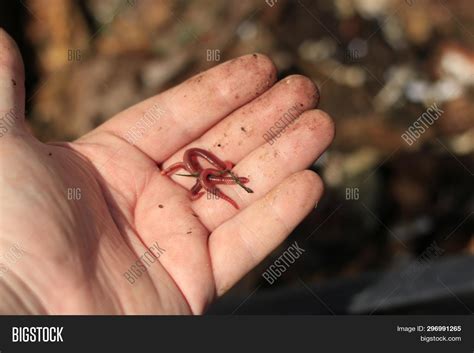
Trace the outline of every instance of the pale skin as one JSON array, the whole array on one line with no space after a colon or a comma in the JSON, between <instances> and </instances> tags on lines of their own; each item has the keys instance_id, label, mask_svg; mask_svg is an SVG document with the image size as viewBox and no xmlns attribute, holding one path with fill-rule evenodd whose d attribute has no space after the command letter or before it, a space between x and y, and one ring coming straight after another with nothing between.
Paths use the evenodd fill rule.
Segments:
<instances>
[{"instance_id":1,"label":"pale skin","mask_svg":"<svg viewBox=\"0 0 474 353\"><path fill-rule=\"evenodd\" d=\"M12 314L28 313L37 314L202 314L213 300L221 296L279 245L315 206L322 196L323 186L320 177L306 168L325 151L334 137L334 124L327 114L314 108L317 102L317 91L311 80L302 76L290 76L276 83L276 70L270 59L261 54L247 55L219 65L173 88L127 109L76 141L45 144L33 137L24 125L24 70L20 54L13 40L0 28L0 116L13 109L16 117L8 126L8 130L0 139L0 256L17 244L23 253L15 263L3 263L9 268L0 277L0 312ZM249 178L253 194L233 185L222 185L222 190L240 205L239 211L225 201L204 197L191 202L187 193L195 182L194 178L162 176L157 165L163 168L182 160L184 150L198 146L234 163L234 171L240 176ZM164 251L132 285L123 274L156 242ZM261 137L287 111L296 105L302 114L272 145ZM162 113L130 143L125 137L131 128L140 126L144 115L157 107ZM80 197L71 198L70 189L80 190Z\"/></svg>"}]
</instances>

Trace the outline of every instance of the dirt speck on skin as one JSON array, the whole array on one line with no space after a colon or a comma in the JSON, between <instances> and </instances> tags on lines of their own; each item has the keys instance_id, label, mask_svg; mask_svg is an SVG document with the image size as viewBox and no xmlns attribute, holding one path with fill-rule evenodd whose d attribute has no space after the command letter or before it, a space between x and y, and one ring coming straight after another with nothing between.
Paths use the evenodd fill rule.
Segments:
<instances>
[{"instance_id":1,"label":"dirt speck on skin","mask_svg":"<svg viewBox=\"0 0 474 353\"><path fill-rule=\"evenodd\" d=\"M245 127L241 127L241 129L240 127L241 131L246 132L246 131Z\"/></svg>"},{"instance_id":2,"label":"dirt speck on skin","mask_svg":"<svg viewBox=\"0 0 474 353\"><path fill-rule=\"evenodd\" d=\"M312 95L314 96L312 97L315 103L316 108L319 105L320 97L319 91L318 91Z\"/></svg>"},{"instance_id":3,"label":"dirt speck on skin","mask_svg":"<svg viewBox=\"0 0 474 353\"><path fill-rule=\"evenodd\" d=\"M216 145L219 147L223 146L219 143L219 144Z\"/></svg>"},{"instance_id":4,"label":"dirt speck on skin","mask_svg":"<svg viewBox=\"0 0 474 353\"><path fill-rule=\"evenodd\" d=\"M195 78L191 78L188 82L192 82L198 84L202 81L203 75L202 73L200 74L199 75L194 77Z\"/></svg>"},{"instance_id":5,"label":"dirt speck on skin","mask_svg":"<svg viewBox=\"0 0 474 353\"><path fill-rule=\"evenodd\" d=\"M51 151L49 154L48 152L48 156L52 156L52 155Z\"/></svg>"},{"instance_id":6,"label":"dirt speck on skin","mask_svg":"<svg viewBox=\"0 0 474 353\"><path fill-rule=\"evenodd\" d=\"M192 234L192 231L189 231L185 234Z\"/></svg>"},{"instance_id":7,"label":"dirt speck on skin","mask_svg":"<svg viewBox=\"0 0 474 353\"><path fill-rule=\"evenodd\" d=\"M17 84L15 80L13 79L11 79L13 85L16 86Z\"/></svg>"},{"instance_id":8,"label":"dirt speck on skin","mask_svg":"<svg viewBox=\"0 0 474 353\"><path fill-rule=\"evenodd\" d=\"M196 217L197 219L198 217L198 215L194 213L192 213L192 216Z\"/></svg>"},{"instance_id":9,"label":"dirt speck on skin","mask_svg":"<svg viewBox=\"0 0 474 353\"><path fill-rule=\"evenodd\" d=\"M161 204L159 204L158 206L159 208L163 208L165 207Z\"/></svg>"}]
</instances>

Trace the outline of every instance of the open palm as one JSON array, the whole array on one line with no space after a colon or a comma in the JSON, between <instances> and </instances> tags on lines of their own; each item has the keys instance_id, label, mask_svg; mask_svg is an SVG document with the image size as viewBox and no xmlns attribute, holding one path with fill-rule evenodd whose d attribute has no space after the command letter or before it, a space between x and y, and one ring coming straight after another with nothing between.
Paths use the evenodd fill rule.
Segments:
<instances>
[{"instance_id":1,"label":"open palm","mask_svg":"<svg viewBox=\"0 0 474 353\"><path fill-rule=\"evenodd\" d=\"M316 174L305 169L326 149L333 139L334 129L330 118L322 111L314 110L319 98L317 89L309 79L301 76L291 76L276 83L276 69L266 56L254 54L238 58L220 65L126 110L76 141L45 144L30 136L24 125L24 74L21 58L15 45L5 32L0 30L0 113L15 116L6 123L7 130L0 139L1 155L0 256L14 247L21 249L15 262L4 260L0 283L0 311L7 313L187 313L201 314L211 301L224 293L282 242L315 205L323 193L322 182ZM220 159L233 161L238 176L248 177L254 193L249 193L234 184L220 188L240 205L239 211L223 200L205 196L191 202L187 192L194 182L193 178L161 176L159 168L182 160L184 151L191 147L198 147L214 152ZM263 137L273 127L282 130L280 119L287 114L300 117L269 143ZM149 253L155 256L151 263Z\"/></svg>"}]
</instances>

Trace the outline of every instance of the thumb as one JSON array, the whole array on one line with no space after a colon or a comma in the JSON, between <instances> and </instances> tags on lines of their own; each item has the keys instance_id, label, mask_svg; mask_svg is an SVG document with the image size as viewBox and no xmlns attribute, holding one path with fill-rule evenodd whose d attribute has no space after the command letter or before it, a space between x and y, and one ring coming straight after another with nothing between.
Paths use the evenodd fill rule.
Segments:
<instances>
[{"instance_id":1,"label":"thumb","mask_svg":"<svg viewBox=\"0 0 474 353\"><path fill-rule=\"evenodd\" d=\"M19 50L13 39L0 27L0 137L17 134L25 132L24 125L25 96L24 79L24 68L22 58Z\"/></svg>"}]
</instances>

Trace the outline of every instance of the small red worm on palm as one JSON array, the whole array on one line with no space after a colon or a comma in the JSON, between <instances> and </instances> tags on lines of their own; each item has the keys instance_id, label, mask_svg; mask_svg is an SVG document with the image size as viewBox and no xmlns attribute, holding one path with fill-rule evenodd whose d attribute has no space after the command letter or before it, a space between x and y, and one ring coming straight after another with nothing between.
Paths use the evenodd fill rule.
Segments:
<instances>
[{"instance_id":1,"label":"small red worm on palm","mask_svg":"<svg viewBox=\"0 0 474 353\"><path fill-rule=\"evenodd\" d=\"M220 190L216 185L223 184L228 185L237 184L245 189L248 193L254 193L251 189L243 185L249 182L248 178L235 176L231 171L233 164L229 161L222 161L211 152L198 148L192 148L185 151L183 158L183 162L176 163L161 171L161 175L171 175L180 169L184 169L191 174L186 176L192 176L197 178L196 182L190 190L189 195L191 200L197 200L205 193L200 190L203 188L208 192L210 192L228 202L237 209L239 209L238 205L235 201ZM204 159L215 168L202 168L197 158L199 157ZM226 176L228 174L231 176Z\"/></svg>"}]
</instances>

